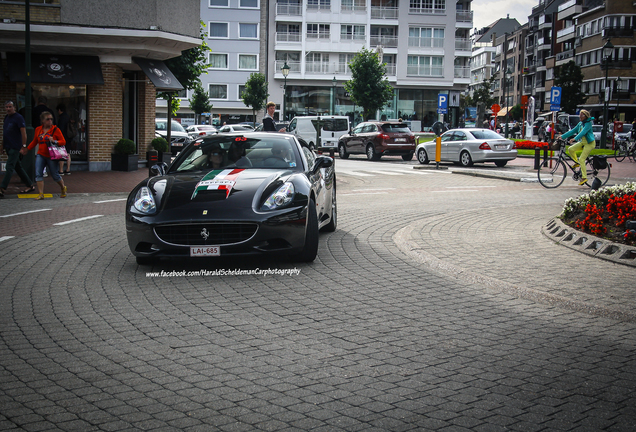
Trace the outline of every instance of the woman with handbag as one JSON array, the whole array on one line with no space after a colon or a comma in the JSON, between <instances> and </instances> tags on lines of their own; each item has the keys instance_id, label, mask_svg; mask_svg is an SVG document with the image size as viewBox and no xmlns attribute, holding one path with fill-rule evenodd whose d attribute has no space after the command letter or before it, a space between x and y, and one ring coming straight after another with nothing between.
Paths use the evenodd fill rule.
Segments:
<instances>
[{"instance_id":1,"label":"woman with handbag","mask_svg":"<svg viewBox=\"0 0 636 432\"><path fill-rule=\"evenodd\" d=\"M42 125L36 128L33 140L27 147L23 147L20 152L24 154L38 145L35 164L35 178L39 195L36 199L40 200L44 199L44 189L43 172L46 165L53 179L60 186L61 192L60 197L64 199L67 195L67 188L58 172L58 160L52 160L49 147L54 146L65 146L65 140L63 135L59 128L53 124L53 117L50 112L46 111L39 115ZM57 149L53 147L52 152L57 153Z\"/></svg>"}]
</instances>

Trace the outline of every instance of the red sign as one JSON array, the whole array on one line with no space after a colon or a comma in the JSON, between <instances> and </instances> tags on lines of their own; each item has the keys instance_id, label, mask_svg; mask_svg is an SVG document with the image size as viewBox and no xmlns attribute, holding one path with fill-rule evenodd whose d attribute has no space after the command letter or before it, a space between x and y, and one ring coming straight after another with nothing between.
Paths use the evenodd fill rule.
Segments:
<instances>
[{"instance_id":1,"label":"red sign","mask_svg":"<svg viewBox=\"0 0 636 432\"><path fill-rule=\"evenodd\" d=\"M528 101L528 96L526 95L522 95L521 100L521 108L523 109L527 109Z\"/></svg>"},{"instance_id":2,"label":"red sign","mask_svg":"<svg viewBox=\"0 0 636 432\"><path fill-rule=\"evenodd\" d=\"M491 109L496 115L501 109L500 105L496 104L494 104L491 107Z\"/></svg>"}]
</instances>

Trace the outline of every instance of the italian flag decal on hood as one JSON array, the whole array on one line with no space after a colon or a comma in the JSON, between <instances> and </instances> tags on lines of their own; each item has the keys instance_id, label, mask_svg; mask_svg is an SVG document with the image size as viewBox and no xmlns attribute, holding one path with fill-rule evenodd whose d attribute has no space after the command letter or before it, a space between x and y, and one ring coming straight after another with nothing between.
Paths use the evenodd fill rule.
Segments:
<instances>
[{"instance_id":1,"label":"italian flag decal on hood","mask_svg":"<svg viewBox=\"0 0 636 432\"><path fill-rule=\"evenodd\" d=\"M197 183L191 199L194 199L197 195L199 191L210 190L226 190L226 198L227 198L236 182L236 180L240 174L245 169L227 169L223 170L213 170L208 173Z\"/></svg>"}]
</instances>

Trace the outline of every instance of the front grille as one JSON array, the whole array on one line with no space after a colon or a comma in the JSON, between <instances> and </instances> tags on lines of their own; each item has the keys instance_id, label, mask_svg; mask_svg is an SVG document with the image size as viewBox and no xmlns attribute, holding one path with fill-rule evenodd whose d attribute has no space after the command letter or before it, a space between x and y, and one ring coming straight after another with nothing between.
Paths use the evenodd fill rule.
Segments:
<instances>
[{"instance_id":1,"label":"front grille","mask_svg":"<svg viewBox=\"0 0 636 432\"><path fill-rule=\"evenodd\" d=\"M164 225L155 227L155 234L164 242L175 245L189 246L210 245L222 245L239 243L247 240L253 236L257 231L258 225L254 223L200 223L198 224Z\"/></svg>"}]
</instances>

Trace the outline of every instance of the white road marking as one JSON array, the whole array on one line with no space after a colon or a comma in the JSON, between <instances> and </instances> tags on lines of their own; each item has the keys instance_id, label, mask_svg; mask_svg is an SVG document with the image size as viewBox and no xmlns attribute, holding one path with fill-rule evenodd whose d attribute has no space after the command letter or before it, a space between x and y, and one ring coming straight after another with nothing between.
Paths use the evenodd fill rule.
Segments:
<instances>
[{"instance_id":1,"label":"white road marking","mask_svg":"<svg viewBox=\"0 0 636 432\"><path fill-rule=\"evenodd\" d=\"M44 211L49 211L52 209L39 209L35 210L23 212L13 214L5 215L0 216L0 218L5 218L9 217L16 216L33 213Z\"/></svg>"},{"instance_id":2,"label":"white road marking","mask_svg":"<svg viewBox=\"0 0 636 432\"><path fill-rule=\"evenodd\" d=\"M69 224L71 223L78 222L88 220L104 216L102 215L92 215L94 216L89 216L81 218L71 220L63 222L52 224L58 226Z\"/></svg>"},{"instance_id":3,"label":"white road marking","mask_svg":"<svg viewBox=\"0 0 636 432\"><path fill-rule=\"evenodd\" d=\"M342 193L338 195L360 195L379 194L386 194L389 192L358 192L354 193Z\"/></svg>"},{"instance_id":4,"label":"white road marking","mask_svg":"<svg viewBox=\"0 0 636 432\"><path fill-rule=\"evenodd\" d=\"M492 188L497 187L499 186L491 185L486 185L482 186L472 186L470 187L477 188ZM458 189L465 188L465 186L449 186L446 188L451 188Z\"/></svg>"},{"instance_id":5,"label":"white road marking","mask_svg":"<svg viewBox=\"0 0 636 432\"><path fill-rule=\"evenodd\" d=\"M442 193L459 192L478 192L478 190L477 189L473 190L467 189L463 189L465 190L449 190L432 191L430 192L437 193Z\"/></svg>"},{"instance_id":6,"label":"white road marking","mask_svg":"<svg viewBox=\"0 0 636 432\"><path fill-rule=\"evenodd\" d=\"M121 199L117 199L107 200L93 202L96 204L103 203L116 202L121 201L125 201L128 199L126 198L119 198Z\"/></svg>"},{"instance_id":7,"label":"white road marking","mask_svg":"<svg viewBox=\"0 0 636 432\"><path fill-rule=\"evenodd\" d=\"M356 189L351 191L354 192L363 192L380 191L385 191L394 190L397 188L374 188L372 189Z\"/></svg>"},{"instance_id":8,"label":"white road marking","mask_svg":"<svg viewBox=\"0 0 636 432\"><path fill-rule=\"evenodd\" d=\"M399 176L406 175L404 174L399 172L393 171L385 171L373 170L369 170L369 172L382 175Z\"/></svg>"},{"instance_id":9,"label":"white road marking","mask_svg":"<svg viewBox=\"0 0 636 432\"><path fill-rule=\"evenodd\" d=\"M14 236L2 236L4 237L0 237L0 242L14 238Z\"/></svg>"},{"instance_id":10,"label":"white road marking","mask_svg":"<svg viewBox=\"0 0 636 432\"><path fill-rule=\"evenodd\" d=\"M339 174L357 176L366 177L370 176L374 176L373 174L369 174L355 171L338 171Z\"/></svg>"}]
</instances>

